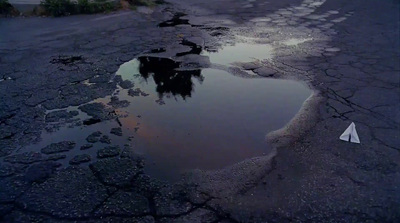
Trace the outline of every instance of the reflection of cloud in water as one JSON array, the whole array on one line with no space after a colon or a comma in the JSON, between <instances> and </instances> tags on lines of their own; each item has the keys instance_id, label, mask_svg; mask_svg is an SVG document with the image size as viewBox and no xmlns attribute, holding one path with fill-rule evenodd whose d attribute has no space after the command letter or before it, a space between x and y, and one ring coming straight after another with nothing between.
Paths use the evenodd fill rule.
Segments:
<instances>
[{"instance_id":1,"label":"reflection of cloud in water","mask_svg":"<svg viewBox=\"0 0 400 223\"><path fill-rule=\"evenodd\" d=\"M131 97L127 94L126 89L122 89L119 94L120 99L132 100L128 108L121 108L130 114L121 120L123 129L127 136L135 136L130 143L134 151L145 156L148 164L145 168L145 172L161 179L172 179L178 176L180 172L191 169L217 169L243 160L243 159L267 154L269 150L264 140L267 132L280 128L290 120L311 92L302 84L291 81L267 79L244 79L220 70L209 69L191 71L187 74L178 70L180 64L170 59L151 57L141 57L134 61L121 66L122 71L117 72L123 76L124 66L137 65L136 72L141 74L136 79L135 86L150 94L146 97ZM185 78L183 84L164 84L165 79L161 76L167 74L167 83L170 77L174 81L176 73L190 77L204 77L202 84L196 86L196 94L193 93L193 82ZM165 94L173 94L186 95L191 93L191 99L184 102L165 97L166 105L160 106L154 102L161 91ZM161 87L170 85L174 87L185 86L185 90L175 91L170 88L162 89ZM162 66L152 66L156 63L159 64L163 61ZM143 82L137 81L144 78L148 80ZM132 74L128 69L124 71ZM179 78L175 81L183 80Z\"/></svg>"},{"instance_id":2,"label":"reflection of cloud in water","mask_svg":"<svg viewBox=\"0 0 400 223\"><path fill-rule=\"evenodd\" d=\"M211 62L217 64L228 66L235 62L251 62L256 60L260 60L269 59L272 57L272 50L273 50L271 46L267 44L243 43L239 43L229 46L225 46L217 52L207 52L203 54L209 57Z\"/></svg>"}]
</instances>

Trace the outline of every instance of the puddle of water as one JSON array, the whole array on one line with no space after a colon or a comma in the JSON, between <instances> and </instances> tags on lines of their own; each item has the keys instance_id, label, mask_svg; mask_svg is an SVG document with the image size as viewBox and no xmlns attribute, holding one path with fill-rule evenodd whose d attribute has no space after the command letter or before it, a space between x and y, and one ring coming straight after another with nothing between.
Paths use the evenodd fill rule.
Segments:
<instances>
[{"instance_id":1,"label":"puddle of water","mask_svg":"<svg viewBox=\"0 0 400 223\"><path fill-rule=\"evenodd\" d=\"M27 147L25 151L38 151L47 145L68 139L77 142L76 148L65 153L68 157L60 162L67 166L71 158L79 154L88 154L96 161L97 150L109 145L96 142L94 147L86 150L78 150L82 145L87 144L86 137L93 132L100 130L103 134L109 136L113 145L118 145L122 148L127 147L136 154L143 155L146 159L145 172L159 179L170 181L177 180L182 172L194 169L210 170L225 167L249 158L269 154L269 148L265 140L266 133L282 128L297 113L303 102L310 96L311 91L301 83L293 81L261 78L243 78L230 74L225 71L213 69L204 69L182 70L180 63L171 59L152 56L142 56L121 65L117 73L122 79L133 81L135 86L131 89L117 89L119 99L131 102L127 107L115 109L116 114L125 114L117 120L101 121L85 116L85 125L73 128L63 127L59 131L50 133L44 132L40 143ZM202 51L201 47L187 41L181 44L189 46L191 50L176 56L191 54L200 54L209 56L212 63L229 66L234 62L247 62L272 58L272 47L268 45L241 43L226 47L215 53ZM123 137L110 134L110 129L118 127L122 124ZM108 104L111 100L111 96L94 101ZM157 49L156 51L165 51L165 49Z\"/></svg>"},{"instance_id":2,"label":"puddle of water","mask_svg":"<svg viewBox=\"0 0 400 223\"><path fill-rule=\"evenodd\" d=\"M235 62L251 62L257 60L263 60L272 58L273 47L267 44L260 44L242 43L238 43L230 46L226 46L222 49L217 52L204 52L202 53L210 58L211 63L214 63L223 65L228 66Z\"/></svg>"},{"instance_id":3,"label":"puddle of water","mask_svg":"<svg viewBox=\"0 0 400 223\"><path fill-rule=\"evenodd\" d=\"M269 150L265 140L265 135L269 132L283 127L298 111L304 101L312 92L298 82L284 80L258 79L245 79L234 76L224 71L209 69L190 71L186 73L173 72L170 65L166 65L165 61L158 64L154 61L147 65L142 63L145 58L139 59L123 65L117 73L123 77L131 76L135 81L135 85L150 96L131 98L125 91L121 91L119 96L121 100L131 100L131 105L125 110L129 113L128 117L120 119L123 124L124 132L132 133L135 126L139 128L134 134L133 149L137 152L145 155L150 164L145 168L151 175L163 179L173 179L186 170L195 169L215 169L230 165L248 158L267 154ZM156 101L161 98L165 104L160 106ZM157 67L161 71L147 69L150 67ZM170 84L169 82L179 82L179 84ZM139 69L134 66L140 63ZM139 71L140 75L132 75Z\"/></svg>"},{"instance_id":4,"label":"puddle of water","mask_svg":"<svg viewBox=\"0 0 400 223\"><path fill-rule=\"evenodd\" d=\"M96 151L109 145L96 142L93 148L86 150L79 150L80 146L87 144L86 137L94 131L101 131L110 137L113 145L119 145L122 149L126 144L134 152L146 158L145 173L162 180L173 181L179 179L180 173L196 168L206 170L221 168L249 158L268 154L270 150L265 140L265 135L269 132L283 127L298 111L305 99L310 95L311 91L302 84L294 81L261 78L245 79L230 74L222 70L208 69L188 71L175 71L179 64L169 59L152 57L140 57L122 65L117 72L124 80L128 79L135 82L135 87L148 94L147 96L129 96L128 90L120 88L118 96L120 100L127 100L131 102L128 107L117 109L117 113L128 114L119 119L122 124L123 137L116 136L109 133L111 128L120 127L116 120L104 121L87 126L83 126L72 128L62 128L58 132L42 134L42 141L38 144L31 146L29 150L37 151L50 143L58 142L68 139L77 142L76 148L66 153L67 159L61 161L65 166L73 156L84 153L91 155L92 161L96 161ZM107 104L110 100L111 96L96 101ZM127 140L133 136L133 141Z\"/></svg>"}]
</instances>

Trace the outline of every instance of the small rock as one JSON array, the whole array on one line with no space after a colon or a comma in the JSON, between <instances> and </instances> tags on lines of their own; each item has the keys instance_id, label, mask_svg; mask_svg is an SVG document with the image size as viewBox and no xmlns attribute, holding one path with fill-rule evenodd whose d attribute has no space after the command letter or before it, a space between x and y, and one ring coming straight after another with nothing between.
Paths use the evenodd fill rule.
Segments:
<instances>
[{"instance_id":1,"label":"small rock","mask_svg":"<svg viewBox=\"0 0 400 223\"><path fill-rule=\"evenodd\" d=\"M110 132L110 133L118 136L122 136L122 130L119 126L118 128L112 128Z\"/></svg>"},{"instance_id":2,"label":"small rock","mask_svg":"<svg viewBox=\"0 0 400 223\"><path fill-rule=\"evenodd\" d=\"M158 103L160 105L165 105L165 103L163 99L159 99L154 102Z\"/></svg>"},{"instance_id":3,"label":"small rock","mask_svg":"<svg viewBox=\"0 0 400 223\"><path fill-rule=\"evenodd\" d=\"M117 146L109 146L99 150L97 153L97 157L100 158L114 157L119 155L121 151L121 149Z\"/></svg>"},{"instance_id":4,"label":"small rock","mask_svg":"<svg viewBox=\"0 0 400 223\"><path fill-rule=\"evenodd\" d=\"M110 144L111 144L111 140L107 135L103 135L99 140L101 143Z\"/></svg>"},{"instance_id":5,"label":"small rock","mask_svg":"<svg viewBox=\"0 0 400 223\"><path fill-rule=\"evenodd\" d=\"M41 152L45 154L51 154L55 153L64 152L68 151L74 148L76 143L72 141L64 141L57 143L53 143L41 149Z\"/></svg>"},{"instance_id":6,"label":"small rock","mask_svg":"<svg viewBox=\"0 0 400 223\"><path fill-rule=\"evenodd\" d=\"M57 111L51 112L46 115L45 120L47 122L58 122L62 120L68 120L79 114L79 112L77 111L72 111L68 112L65 110L61 110Z\"/></svg>"},{"instance_id":7,"label":"small rock","mask_svg":"<svg viewBox=\"0 0 400 223\"><path fill-rule=\"evenodd\" d=\"M116 96L112 96L114 97L111 97L111 101L107 104L115 108L121 108L129 106L130 102L126 100L121 100L123 101L119 100L120 99Z\"/></svg>"},{"instance_id":8,"label":"small rock","mask_svg":"<svg viewBox=\"0 0 400 223\"><path fill-rule=\"evenodd\" d=\"M89 162L91 159L90 155L86 154L81 154L83 155L78 155L72 158L69 162L69 164L74 165L78 165L82 163Z\"/></svg>"},{"instance_id":9,"label":"small rock","mask_svg":"<svg viewBox=\"0 0 400 223\"><path fill-rule=\"evenodd\" d=\"M95 131L97 132L94 132L87 137L86 140L90 143L94 143L98 141L99 141L99 137L103 134L99 131Z\"/></svg>"},{"instance_id":10,"label":"small rock","mask_svg":"<svg viewBox=\"0 0 400 223\"><path fill-rule=\"evenodd\" d=\"M51 161L56 161L61 159L65 159L66 157L66 155L64 154L58 154L50 156L44 160Z\"/></svg>"},{"instance_id":11,"label":"small rock","mask_svg":"<svg viewBox=\"0 0 400 223\"><path fill-rule=\"evenodd\" d=\"M94 119L107 120L111 119L115 117L115 113L109 108L105 108L107 107L103 104L101 103L93 103L89 104L86 104L79 107L77 108L84 112L93 117Z\"/></svg>"},{"instance_id":12,"label":"small rock","mask_svg":"<svg viewBox=\"0 0 400 223\"><path fill-rule=\"evenodd\" d=\"M118 84L122 87L120 88L127 89L134 87L134 83L132 83L132 82L128 80L125 80L119 83L121 84Z\"/></svg>"},{"instance_id":13,"label":"small rock","mask_svg":"<svg viewBox=\"0 0 400 223\"><path fill-rule=\"evenodd\" d=\"M81 150L85 150L93 147L93 144L85 144L81 146L80 149Z\"/></svg>"},{"instance_id":14,"label":"small rock","mask_svg":"<svg viewBox=\"0 0 400 223\"><path fill-rule=\"evenodd\" d=\"M137 89L129 89L128 94L128 95L133 97L136 96L140 96L142 92L139 88L135 88Z\"/></svg>"}]
</instances>

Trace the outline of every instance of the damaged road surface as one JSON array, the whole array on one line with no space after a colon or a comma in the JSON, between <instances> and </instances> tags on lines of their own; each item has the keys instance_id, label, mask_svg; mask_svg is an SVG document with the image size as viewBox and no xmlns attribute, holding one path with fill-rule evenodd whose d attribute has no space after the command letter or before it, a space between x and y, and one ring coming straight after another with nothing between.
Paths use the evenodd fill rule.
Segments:
<instances>
[{"instance_id":1,"label":"damaged road surface","mask_svg":"<svg viewBox=\"0 0 400 223\"><path fill-rule=\"evenodd\" d=\"M3 18L0 23L0 222L301 222L400 222L400 118L399 59L400 53L398 25L399 2L371 0L287 0L272 2L259 0L237 1L172 0L167 4L144 10L55 18ZM356 123L361 144L354 144L339 140L339 136L352 122Z\"/></svg>"}]
</instances>

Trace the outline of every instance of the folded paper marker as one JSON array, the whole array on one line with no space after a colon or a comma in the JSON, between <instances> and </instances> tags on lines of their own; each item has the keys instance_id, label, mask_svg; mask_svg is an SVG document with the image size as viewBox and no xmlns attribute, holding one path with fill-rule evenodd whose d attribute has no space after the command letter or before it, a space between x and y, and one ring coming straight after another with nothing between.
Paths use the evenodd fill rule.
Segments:
<instances>
[{"instance_id":1,"label":"folded paper marker","mask_svg":"<svg viewBox=\"0 0 400 223\"><path fill-rule=\"evenodd\" d=\"M360 143L360 142L355 126L355 125L353 121L350 125L343 133L340 137L341 140L356 143Z\"/></svg>"}]
</instances>

